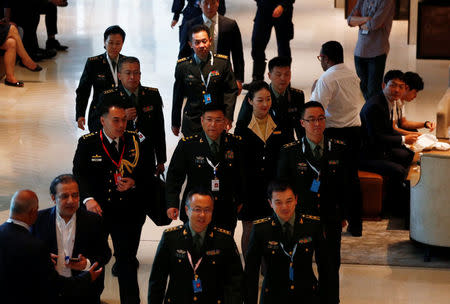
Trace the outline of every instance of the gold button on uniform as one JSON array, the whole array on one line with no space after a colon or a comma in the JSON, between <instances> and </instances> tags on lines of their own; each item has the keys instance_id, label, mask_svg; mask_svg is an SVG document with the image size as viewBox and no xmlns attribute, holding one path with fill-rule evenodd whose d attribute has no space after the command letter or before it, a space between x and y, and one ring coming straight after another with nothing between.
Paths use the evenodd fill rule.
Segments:
<instances>
[{"instance_id":1,"label":"gold button on uniform","mask_svg":"<svg viewBox=\"0 0 450 304\"><path fill-rule=\"evenodd\" d=\"M197 301L197 297L195 295L193 298L194 301Z\"/></svg>"},{"instance_id":2,"label":"gold button on uniform","mask_svg":"<svg viewBox=\"0 0 450 304\"><path fill-rule=\"evenodd\" d=\"M294 285L291 285L290 288L292 290L295 288Z\"/></svg>"}]
</instances>

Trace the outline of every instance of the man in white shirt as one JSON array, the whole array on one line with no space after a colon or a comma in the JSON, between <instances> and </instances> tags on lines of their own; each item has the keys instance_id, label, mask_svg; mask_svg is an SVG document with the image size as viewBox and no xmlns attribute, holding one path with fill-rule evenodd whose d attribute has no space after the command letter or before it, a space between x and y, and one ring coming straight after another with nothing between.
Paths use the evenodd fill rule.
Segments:
<instances>
[{"instance_id":1,"label":"man in white shirt","mask_svg":"<svg viewBox=\"0 0 450 304\"><path fill-rule=\"evenodd\" d=\"M348 230L354 236L362 236L362 223L361 219L362 203L359 179L358 176L359 154L359 150L361 143L361 122L359 114L361 109L364 104L364 100L360 88L360 81L355 72L349 69L344 65L342 45L336 41L328 41L322 45L318 58L324 71L320 78L314 84L311 100L317 101L321 103L325 109L326 123L325 135L344 141L347 146L348 165L351 165L352 181L351 201L349 203L349 225Z\"/></svg>"},{"instance_id":2,"label":"man in white shirt","mask_svg":"<svg viewBox=\"0 0 450 304\"><path fill-rule=\"evenodd\" d=\"M38 217L32 229L34 235L45 243L51 252L51 257L57 271L61 276L70 277L88 269L96 261L103 267L108 262L111 256L111 251L108 244L101 217L84 209L79 207L79 187L72 174L64 174L56 177L50 185L50 195L55 206L50 208L39 211ZM104 285L104 274L100 278L90 285L86 291L75 296L60 293L57 300L58 303L86 303L99 304Z\"/></svg>"}]
</instances>

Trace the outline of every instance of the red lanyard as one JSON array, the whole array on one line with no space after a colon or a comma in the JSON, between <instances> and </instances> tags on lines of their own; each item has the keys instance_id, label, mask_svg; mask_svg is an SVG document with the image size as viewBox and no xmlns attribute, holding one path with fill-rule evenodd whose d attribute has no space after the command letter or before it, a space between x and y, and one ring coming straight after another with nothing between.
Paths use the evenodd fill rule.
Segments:
<instances>
[{"instance_id":1,"label":"red lanyard","mask_svg":"<svg viewBox=\"0 0 450 304\"><path fill-rule=\"evenodd\" d=\"M125 145L123 145L123 149L119 160L119 163L116 163L110 155L110 154L104 144L103 139L103 134L101 129L100 132L100 136L103 148L106 153L110 159L116 166L119 170L121 164L125 149Z\"/></svg>"}]
</instances>

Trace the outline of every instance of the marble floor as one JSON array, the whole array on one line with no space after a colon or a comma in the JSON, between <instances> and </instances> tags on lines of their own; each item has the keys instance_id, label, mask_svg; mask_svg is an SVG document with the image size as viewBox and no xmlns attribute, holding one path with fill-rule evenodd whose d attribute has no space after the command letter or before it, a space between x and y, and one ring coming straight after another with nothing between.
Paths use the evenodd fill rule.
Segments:
<instances>
[{"instance_id":1,"label":"marble floor","mask_svg":"<svg viewBox=\"0 0 450 304\"><path fill-rule=\"evenodd\" d=\"M170 131L171 95L178 44L178 29L171 29L171 0L79 0L69 2L69 7L59 9L59 32L57 39L70 46L68 52L59 53L56 58L42 62L44 70L37 74L16 66L16 75L26 83L24 88L7 87L1 82L0 88L0 223L7 219L9 199L14 191L21 188L30 188L39 194L41 209L51 206L48 190L51 179L58 174L71 171L73 155L78 137L85 133L75 127L75 92L86 58L103 52L103 31L109 25L118 24L124 28L127 34L122 53L140 58L143 85L159 88L165 105L166 128L169 160L178 140ZM447 303L450 296L450 270L407 267L343 265L341 269L341 285L342 303ZM295 37L291 43L293 58L292 86L303 89L308 99L313 81L323 73L316 57L323 42L330 40L338 40L343 44L345 51L345 62L349 67L354 68L352 52L357 38L357 29L347 27L343 10L333 8L334 0L318 0L314 1L296 1L294 11ZM435 121L436 105L448 86L448 69L450 61L436 60L415 60L416 47L407 43L407 21L394 22L390 39L391 47L387 62L387 69L395 68L419 72L425 82L425 89L407 109L407 115L413 119ZM227 0L227 16L237 20L243 37L247 81L251 76L250 40L255 7L255 2L251 0ZM143 303L146 303L147 282L156 248L163 229L147 221L144 227L138 257L141 263L139 278ZM110 264L106 273L106 287L103 298L106 303L119 303L118 298L117 280L110 275ZM273 39L266 50L268 59L276 55L276 45ZM46 40L43 17L39 29L39 38L42 47ZM236 240L239 245L241 227L237 227ZM240 95L238 108L242 100Z\"/></svg>"}]
</instances>

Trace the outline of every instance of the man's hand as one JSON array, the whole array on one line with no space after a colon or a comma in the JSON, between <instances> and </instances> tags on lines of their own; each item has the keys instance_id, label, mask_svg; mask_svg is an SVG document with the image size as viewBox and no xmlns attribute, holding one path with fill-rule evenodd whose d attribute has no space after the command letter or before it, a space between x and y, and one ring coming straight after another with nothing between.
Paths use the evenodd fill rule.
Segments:
<instances>
[{"instance_id":1,"label":"man's hand","mask_svg":"<svg viewBox=\"0 0 450 304\"><path fill-rule=\"evenodd\" d=\"M97 270L94 269L98 266L98 262L96 262L88 269L88 273L89 272L91 277L91 281L94 281L99 277L103 270L103 267L101 267Z\"/></svg>"},{"instance_id":2,"label":"man's hand","mask_svg":"<svg viewBox=\"0 0 450 304\"><path fill-rule=\"evenodd\" d=\"M420 134L407 134L409 135L405 135L405 143L408 144L414 144L416 141L419 135Z\"/></svg>"},{"instance_id":3,"label":"man's hand","mask_svg":"<svg viewBox=\"0 0 450 304\"><path fill-rule=\"evenodd\" d=\"M128 120L134 120L137 116L137 112L135 107L133 107L125 109L125 113L127 121Z\"/></svg>"},{"instance_id":4,"label":"man's hand","mask_svg":"<svg viewBox=\"0 0 450 304\"><path fill-rule=\"evenodd\" d=\"M85 124L86 122L85 117L79 117L77 121L78 124L78 128L82 130L85 130Z\"/></svg>"},{"instance_id":5,"label":"man's hand","mask_svg":"<svg viewBox=\"0 0 450 304\"><path fill-rule=\"evenodd\" d=\"M135 183L134 179L127 177L123 177L119 180L118 181L117 185L117 189L119 192L123 192L128 190L132 188L135 184Z\"/></svg>"},{"instance_id":6,"label":"man's hand","mask_svg":"<svg viewBox=\"0 0 450 304\"><path fill-rule=\"evenodd\" d=\"M360 26L368 22L371 18L372 17L364 17L358 16L354 16L350 18L349 22L349 26L352 27L356 26Z\"/></svg>"},{"instance_id":7,"label":"man's hand","mask_svg":"<svg viewBox=\"0 0 450 304\"><path fill-rule=\"evenodd\" d=\"M170 219L175 220L177 220L178 216L179 210L180 209L176 208L171 207L173 208L168 208L167 211L167 215Z\"/></svg>"},{"instance_id":8,"label":"man's hand","mask_svg":"<svg viewBox=\"0 0 450 304\"><path fill-rule=\"evenodd\" d=\"M157 164L155 172L155 176L157 176L164 173L165 169L164 163L159 163L161 164Z\"/></svg>"},{"instance_id":9,"label":"man's hand","mask_svg":"<svg viewBox=\"0 0 450 304\"><path fill-rule=\"evenodd\" d=\"M427 127L430 131L430 132L434 130L436 126L437 125L433 122L427 121L424 125L426 129Z\"/></svg>"},{"instance_id":10,"label":"man's hand","mask_svg":"<svg viewBox=\"0 0 450 304\"><path fill-rule=\"evenodd\" d=\"M174 28L178 21L179 20L174 20L176 19L172 20L170 27L171 25L171 28Z\"/></svg>"},{"instance_id":11,"label":"man's hand","mask_svg":"<svg viewBox=\"0 0 450 304\"><path fill-rule=\"evenodd\" d=\"M177 136L179 135L180 129L179 127L172 126L172 128L171 128L174 135Z\"/></svg>"},{"instance_id":12,"label":"man's hand","mask_svg":"<svg viewBox=\"0 0 450 304\"><path fill-rule=\"evenodd\" d=\"M274 9L272 16L274 18L279 18L282 14L284 10L283 6L279 5Z\"/></svg>"},{"instance_id":13,"label":"man's hand","mask_svg":"<svg viewBox=\"0 0 450 304\"><path fill-rule=\"evenodd\" d=\"M348 224L347 220L342 220L342 224L341 222L342 226L342 228L345 228Z\"/></svg>"},{"instance_id":14,"label":"man's hand","mask_svg":"<svg viewBox=\"0 0 450 304\"><path fill-rule=\"evenodd\" d=\"M363 30L368 31L368 28L366 24L362 24L361 26L360 24L360 28Z\"/></svg>"},{"instance_id":15,"label":"man's hand","mask_svg":"<svg viewBox=\"0 0 450 304\"><path fill-rule=\"evenodd\" d=\"M93 212L101 216L102 216L102 209L98 203L93 199L91 199L87 201L85 205L88 211Z\"/></svg>"},{"instance_id":16,"label":"man's hand","mask_svg":"<svg viewBox=\"0 0 450 304\"><path fill-rule=\"evenodd\" d=\"M81 254L78 255L79 260L78 262L70 261L68 262L70 263L65 264L65 266L74 270L82 271L86 268L87 264L87 259Z\"/></svg>"},{"instance_id":17,"label":"man's hand","mask_svg":"<svg viewBox=\"0 0 450 304\"><path fill-rule=\"evenodd\" d=\"M236 80L236 83L238 88L238 92L237 96L239 96L241 94L242 90L242 82L238 80Z\"/></svg>"},{"instance_id":18,"label":"man's hand","mask_svg":"<svg viewBox=\"0 0 450 304\"><path fill-rule=\"evenodd\" d=\"M227 118L225 118L225 131L228 132L229 132L229 131L232 127L233 126L233 122Z\"/></svg>"},{"instance_id":19,"label":"man's hand","mask_svg":"<svg viewBox=\"0 0 450 304\"><path fill-rule=\"evenodd\" d=\"M50 252L50 257L52 262L54 266L56 266L58 257L58 255L51 253Z\"/></svg>"}]
</instances>

